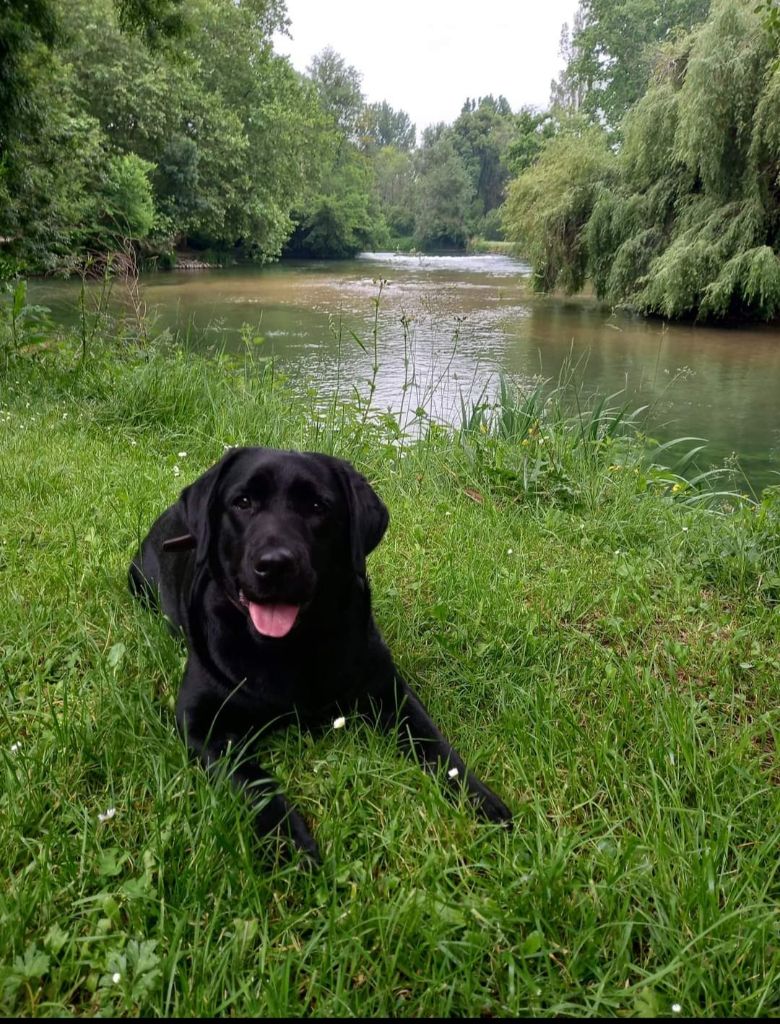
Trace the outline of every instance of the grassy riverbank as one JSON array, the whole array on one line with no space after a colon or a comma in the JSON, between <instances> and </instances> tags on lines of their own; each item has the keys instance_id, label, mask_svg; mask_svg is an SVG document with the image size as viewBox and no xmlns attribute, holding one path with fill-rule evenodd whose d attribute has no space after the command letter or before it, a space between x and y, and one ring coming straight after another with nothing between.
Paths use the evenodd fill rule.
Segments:
<instances>
[{"instance_id":1,"label":"grassy riverbank","mask_svg":"<svg viewBox=\"0 0 780 1024\"><path fill-rule=\"evenodd\" d=\"M454 437L437 430L418 445L399 446L392 423L372 424L354 410L324 410L291 395L267 368L130 349L113 355L101 344L93 351L12 358L0 383L1 736L0 855L7 877L0 896L0 1009L9 1014L412 1016L602 1014L764 1015L778 1012L777 857L780 815L777 760L780 507L772 500L728 512L664 471L602 411L575 423L534 397ZM161 508L232 443L332 449L367 472L391 510L390 532L370 560L377 618L401 666L466 760L517 810L512 835L477 821L466 804L452 808L435 784L380 737L354 723L315 739L293 729L269 741L269 763L312 824L325 862L318 874L272 864L273 843L258 854L244 803L188 762L171 716L183 653L159 621L131 602L124 578L135 543Z\"/></svg>"}]
</instances>

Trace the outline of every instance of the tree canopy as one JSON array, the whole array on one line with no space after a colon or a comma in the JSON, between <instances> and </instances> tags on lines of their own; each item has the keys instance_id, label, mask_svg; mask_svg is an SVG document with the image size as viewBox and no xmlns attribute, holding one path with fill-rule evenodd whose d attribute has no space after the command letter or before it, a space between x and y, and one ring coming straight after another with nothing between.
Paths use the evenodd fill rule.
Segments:
<instances>
[{"instance_id":1,"label":"tree canopy","mask_svg":"<svg viewBox=\"0 0 780 1024\"><path fill-rule=\"evenodd\" d=\"M538 160L511 183L504 213L507 235L523 245L533 261L538 286L578 290L589 277L599 297L643 312L670 317L754 317L772 319L780 315L780 67L770 26L750 0L715 0L706 21L658 48L649 86L619 124L622 142L615 147L597 124L567 137L560 134L544 145Z\"/></svg>"},{"instance_id":2,"label":"tree canopy","mask_svg":"<svg viewBox=\"0 0 780 1024\"><path fill-rule=\"evenodd\" d=\"M26 107L6 108L6 124L0 169L0 236L6 237L5 251L19 263L33 267L62 266L90 249L111 246L119 224L152 251L187 242L220 247L239 244L258 259L276 256L292 229L291 208L318 172L325 118L313 89L270 47L271 32L284 23L284 6L276 0L193 0L187 5L171 0L40 0L41 18L33 20L24 44L13 44L18 66L26 70ZM122 202L137 215L116 218L120 189L129 190Z\"/></svg>"},{"instance_id":3,"label":"tree canopy","mask_svg":"<svg viewBox=\"0 0 780 1024\"><path fill-rule=\"evenodd\" d=\"M580 0L571 34L566 34L561 48L567 64L558 86L558 100L594 116L611 128L617 128L626 113L642 96L650 80L659 45L669 42L705 18L710 6L710 0Z\"/></svg>"}]
</instances>

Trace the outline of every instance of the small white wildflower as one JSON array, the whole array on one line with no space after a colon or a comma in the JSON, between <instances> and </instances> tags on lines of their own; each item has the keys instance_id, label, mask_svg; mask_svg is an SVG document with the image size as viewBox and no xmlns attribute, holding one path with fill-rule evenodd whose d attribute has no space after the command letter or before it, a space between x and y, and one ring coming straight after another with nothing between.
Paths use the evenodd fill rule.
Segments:
<instances>
[{"instance_id":1,"label":"small white wildflower","mask_svg":"<svg viewBox=\"0 0 780 1024\"><path fill-rule=\"evenodd\" d=\"M131 438L130 440L129 438L129 444L134 447L137 446L137 441Z\"/></svg>"},{"instance_id":2,"label":"small white wildflower","mask_svg":"<svg viewBox=\"0 0 780 1024\"><path fill-rule=\"evenodd\" d=\"M112 981L114 984L118 984L121 980L121 973L119 972L114 972L112 975Z\"/></svg>"},{"instance_id":3,"label":"small white wildflower","mask_svg":"<svg viewBox=\"0 0 780 1024\"><path fill-rule=\"evenodd\" d=\"M452 515L451 511L445 511L444 515L447 517L449 517Z\"/></svg>"},{"instance_id":4,"label":"small white wildflower","mask_svg":"<svg viewBox=\"0 0 780 1024\"><path fill-rule=\"evenodd\" d=\"M182 451L178 452L178 457L181 458L186 458L187 456L187 452L185 451Z\"/></svg>"},{"instance_id":5,"label":"small white wildflower","mask_svg":"<svg viewBox=\"0 0 780 1024\"><path fill-rule=\"evenodd\" d=\"M448 771L448 777L452 779L456 778L459 774L459 769L456 767L454 767Z\"/></svg>"},{"instance_id":6,"label":"small white wildflower","mask_svg":"<svg viewBox=\"0 0 780 1024\"><path fill-rule=\"evenodd\" d=\"M116 813L116 807L111 807L104 812L98 814L98 819L101 823L109 820L115 817Z\"/></svg>"},{"instance_id":7,"label":"small white wildflower","mask_svg":"<svg viewBox=\"0 0 780 1024\"><path fill-rule=\"evenodd\" d=\"M689 530L689 527L685 526L682 527L682 532L686 532L686 534Z\"/></svg>"},{"instance_id":8,"label":"small white wildflower","mask_svg":"<svg viewBox=\"0 0 780 1024\"><path fill-rule=\"evenodd\" d=\"M682 1010L681 1004L677 1003L673 1003L675 1004L672 1004L671 1009L673 1013L680 1013Z\"/></svg>"},{"instance_id":9,"label":"small white wildflower","mask_svg":"<svg viewBox=\"0 0 780 1024\"><path fill-rule=\"evenodd\" d=\"M341 716L333 720L333 729L339 729L344 728L346 721L345 717Z\"/></svg>"},{"instance_id":10,"label":"small white wildflower","mask_svg":"<svg viewBox=\"0 0 780 1024\"><path fill-rule=\"evenodd\" d=\"M173 473L174 477L178 477L180 474L180 468L177 463L173 467Z\"/></svg>"},{"instance_id":11,"label":"small white wildflower","mask_svg":"<svg viewBox=\"0 0 780 1024\"><path fill-rule=\"evenodd\" d=\"M66 411L64 414L63 412L62 418L63 420L67 419L68 415L68 414Z\"/></svg>"},{"instance_id":12,"label":"small white wildflower","mask_svg":"<svg viewBox=\"0 0 780 1024\"><path fill-rule=\"evenodd\" d=\"M20 750L21 746L21 742L16 742L11 745L10 750L11 754L16 754Z\"/></svg>"},{"instance_id":13,"label":"small white wildflower","mask_svg":"<svg viewBox=\"0 0 780 1024\"><path fill-rule=\"evenodd\" d=\"M513 550L514 549L510 548L508 549L507 550L507 555L511 555L513 554Z\"/></svg>"}]
</instances>

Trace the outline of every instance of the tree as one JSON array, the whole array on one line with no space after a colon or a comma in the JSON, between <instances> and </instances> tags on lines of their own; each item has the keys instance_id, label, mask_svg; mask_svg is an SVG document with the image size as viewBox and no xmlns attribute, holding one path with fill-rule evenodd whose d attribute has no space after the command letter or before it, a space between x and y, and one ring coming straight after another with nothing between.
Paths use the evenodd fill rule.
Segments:
<instances>
[{"instance_id":1,"label":"tree","mask_svg":"<svg viewBox=\"0 0 780 1024\"><path fill-rule=\"evenodd\" d=\"M575 119L545 145L537 161L511 182L503 209L504 232L507 238L521 246L533 266L535 288L546 291L558 287L568 292L578 291L583 285L590 265L586 230L596 199L616 174L615 158L609 148L605 133L598 127L583 125L582 119Z\"/></svg>"},{"instance_id":2,"label":"tree","mask_svg":"<svg viewBox=\"0 0 780 1024\"><path fill-rule=\"evenodd\" d=\"M323 258L350 258L361 250L375 247L386 240L387 230L380 203L373 163L367 154L371 148L365 133L370 123L360 86L360 74L331 48L327 48L312 60L308 73L321 113L318 167L311 177L303 200L297 204L293 215L294 229L284 251L289 255Z\"/></svg>"},{"instance_id":3,"label":"tree","mask_svg":"<svg viewBox=\"0 0 780 1024\"><path fill-rule=\"evenodd\" d=\"M307 70L307 74L317 90L322 108L331 119L337 131L351 142L358 142L360 137L360 129L363 116L364 100L361 88L361 75L354 67L347 65L344 59L331 47L327 47L313 58Z\"/></svg>"},{"instance_id":4,"label":"tree","mask_svg":"<svg viewBox=\"0 0 780 1024\"><path fill-rule=\"evenodd\" d=\"M720 318L732 315L772 319L780 314L780 74L769 30L754 11L751 0L717 0L707 21L667 54L656 81L626 120L619 180L601 194L588 227L593 279L598 293L607 300L668 317L694 316Z\"/></svg>"},{"instance_id":5,"label":"tree","mask_svg":"<svg viewBox=\"0 0 780 1024\"><path fill-rule=\"evenodd\" d=\"M559 107L570 113L576 113L582 108L586 94L585 82L580 70L580 65L584 57L582 49L582 36L585 26L583 8L580 4L574 15L573 25L571 31L567 22L562 26L559 49L559 55L564 61L564 67L557 80L551 82L550 106Z\"/></svg>"},{"instance_id":6,"label":"tree","mask_svg":"<svg viewBox=\"0 0 780 1024\"><path fill-rule=\"evenodd\" d=\"M714 0L709 18L689 33L667 44L660 52L651 86L621 123L622 145L616 155L599 129L557 136L546 144L537 162L511 183L505 210L508 234L528 248L540 286L578 290L589 276L598 296L613 304L666 317L775 319L780 315L780 72L770 28L754 9L753 0Z\"/></svg>"},{"instance_id":7,"label":"tree","mask_svg":"<svg viewBox=\"0 0 780 1024\"><path fill-rule=\"evenodd\" d=\"M475 100L468 98L451 129L454 144L471 178L475 202L470 218L473 228L487 214L501 204L509 174L506 164L502 159L515 132L515 120L507 100L501 95L497 99L490 95Z\"/></svg>"},{"instance_id":8,"label":"tree","mask_svg":"<svg viewBox=\"0 0 780 1024\"><path fill-rule=\"evenodd\" d=\"M676 33L686 31L706 17L711 0L580 0L568 49L567 65L560 80L561 94L553 97L576 109L582 109L612 129L616 128L629 108L642 96L648 84L659 45L674 39Z\"/></svg>"},{"instance_id":9,"label":"tree","mask_svg":"<svg viewBox=\"0 0 780 1024\"><path fill-rule=\"evenodd\" d=\"M109 157L102 180L99 211L111 232L116 233L118 241L124 238L142 240L150 234L155 222L155 207L149 174L154 169L153 165L133 154Z\"/></svg>"},{"instance_id":10,"label":"tree","mask_svg":"<svg viewBox=\"0 0 780 1024\"><path fill-rule=\"evenodd\" d=\"M188 27L184 6L184 0L116 0L121 25L125 29L139 33L149 46L157 46L168 40L182 36Z\"/></svg>"},{"instance_id":11,"label":"tree","mask_svg":"<svg viewBox=\"0 0 780 1024\"><path fill-rule=\"evenodd\" d=\"M361 132L363 147L372 151L389 146L408 152L414 148L416 140L416 130L407 113L401 110L396 111L388 103L384 102L370 104L364 107Z\"/></svg>"},{"instance_id":12,"label":"tree","mask_svg":"<svg viewBox=\"0 0 780 1024\"><path fill-rule=\"evenodd\" d=\"M40 64L48 59L49 49L58 37L58 22L52 0L6 0L0 11L0 158L7 150L16 123L35 115L35 81L41 74Z\"/></svg>"},{"instance_id":13,"label":"tree","mask_svg":"<svg viewBox=\"0 0 780 1024\"><path fill-rule=\"evenodd\" d=\"M101 168L105 159L104 141L97 121L83 111L73 91L70 70L53 53L35 84L36 102L45 112L45 117L19 120L15 126L13 144L4 154L0 166L0 234L4 241L0 253L11 259L2 260L7 269L48 270L69 265L73 257L93 236L99 216L96 204Z\"/></svg>"},{"instance_id":14,"label":"tree","mask_svg":"<svg viewBox=\"0 0 780 1024\"><path fill-rule=\"evenodd\" d=\"M414 230L414 207L415 179L414 162L411 154L392 145L388 145L380 149L373 157L373 163L376 180L376 189L385 219L391 232L398 237L407 237L412 235Z\"/></svg>"},{"instance_id":15,"label":"tree","mask_svg":"<svg viewBox=\"0 0 780 1024\"><path fill-rule=\"evenodd\" d=\"M386 228L379 206L371 164L367 158L350 144L340 148L323 176L317 193L309 199L305 209L296 214L296 227L285 248L288 255L318 258L347 259L364 250L375 248L385 240Z\"/></svg>"},{"instance_id":16,"label":"tree","mask_svg":"<svg viewBox=\"0 0 780 1024\"><path fill-rule=\"evenodd\" d=\"M524 107L515 115L513 133L502 156L502 160L510 176L517 176L533 164L538 158L547 140L553 136L558 129L558 122L551 112L540 112L528 107Z\"/></svg>"},{"instance_id":17,"label":"tree","mask_svg":"<svg viewBox=\"0 0 780 1024\"><path fill-rule=\"evenodd\" d=\"M293 227L290 214L321 162L326 124L313 90L271 48L270 33L284 21L281 0L191 0L186 9L186 25L179 36L170 35L184 7L176 0L51 0L60 32L35 70L34 92L39 118L16 118L14 144L4 155L0 171L0 232L16 258L47 266L57 264L84 244L114 244L109 206L137 229L136 241L149 235L141 179L152 184L158 248L188 239L202 245L231 246L240 243L246 252L260 259L276 256ZM123 198L117 194L118 183L128 191Z\"/></svg>"},{"instance_id":18,"label":"tree","mask_svg":"<svg viewBox=\"0 0 780 1024\"><path fill-rule=\"evenodd\" d=\"M434 132L425 137L436 140L421 151L415 207L415 244L422 248L431 247L464 247L469 235L468 218L475 191L471 178L450 134L444 132L438 135Z\"/></svg>"}]
</instances>

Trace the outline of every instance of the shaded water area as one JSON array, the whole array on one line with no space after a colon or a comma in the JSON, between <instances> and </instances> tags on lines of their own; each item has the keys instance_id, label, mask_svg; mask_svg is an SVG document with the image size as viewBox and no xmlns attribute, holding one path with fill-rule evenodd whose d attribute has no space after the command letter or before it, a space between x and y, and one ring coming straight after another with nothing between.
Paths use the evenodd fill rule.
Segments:
<instances>
[{"instance_id":1,"label":"shaded water area","mask_svg":"<svg viewBox=\"0 0 780 1024\"><path fill-rule=\"evenodd\" d=\"M375 254L338 262L285 262L267 267L148 274L143 277L141 295L148 311L158 316L158 325L189 332L189 344L206 349L217 345L239 350L247 337L263 337L259 353L273 357L295 386L315 387L320 395L372 396L375 407L411 416L419 406L437 420L459 424L463 408L494 395L501 373L527 391L542 378L556 380L565 366L576 363L576 378L585 390L607 395L620 392L611 405L650 406L642 421L649 434L662 440L683 436L703 437L709 443L697 460L701 469L720 464L734 454L753 488L780 482L780 331L775 327L716 328L690 324L666 324L612 312L586 296L569 299L531 294L524 263L501 255L457 256ZM73 318L79 283L42 281L30 287L30 300L47 304L58 318Z\"/></svg>"}]
</instances>

